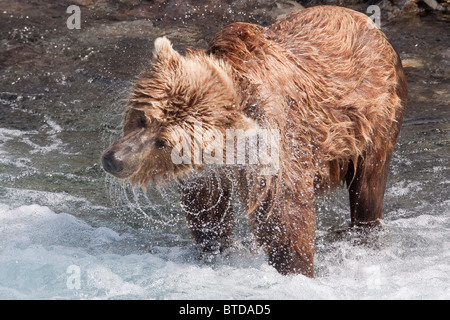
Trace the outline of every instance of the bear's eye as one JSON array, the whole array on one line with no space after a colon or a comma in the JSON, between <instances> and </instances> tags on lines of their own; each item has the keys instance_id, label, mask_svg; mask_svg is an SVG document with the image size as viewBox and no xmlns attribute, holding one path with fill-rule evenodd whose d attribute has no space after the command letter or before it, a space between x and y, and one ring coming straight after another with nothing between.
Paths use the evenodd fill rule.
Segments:
<instances>
[{"instance_id":1,"label":"bear's eye","mask_svg":"<svg viewBox=\"0 0 450 320\"><path fill-rule=\"evenodd\" d=\"M142 113L137 120L137 124L139 128L143 128L147 127L147 124L145 115L142 111Z\"/></svg>"},{"instance_id":2,"label":"bear's eye","mask_svg":"<svg viewBox=\"0 0 450 320\"><path fill-rule=\"evenodd\" d=\"M157 149L162 149L166 147L166 142L164 140L160 139L155 139L154 144Z\"/></svg>"}]
</instances>

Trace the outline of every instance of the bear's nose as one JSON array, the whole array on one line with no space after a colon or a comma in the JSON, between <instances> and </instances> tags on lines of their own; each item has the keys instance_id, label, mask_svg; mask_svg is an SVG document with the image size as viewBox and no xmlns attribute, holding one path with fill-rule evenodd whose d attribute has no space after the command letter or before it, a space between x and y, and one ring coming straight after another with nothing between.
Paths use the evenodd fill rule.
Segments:
<instances>
[{"instance_id":1,"label":"bear's nose","mask_svg":"<svg viewBox=\"0 0 450 320\"><path fill-rule=\"evenodd\" d=\"M115 156L115 155L114 151L110 150L103 155L102 160L103 167L107 172L112 173L112 174L121 172L123 169L123 162Z\"/></svg>"}]
</instances>

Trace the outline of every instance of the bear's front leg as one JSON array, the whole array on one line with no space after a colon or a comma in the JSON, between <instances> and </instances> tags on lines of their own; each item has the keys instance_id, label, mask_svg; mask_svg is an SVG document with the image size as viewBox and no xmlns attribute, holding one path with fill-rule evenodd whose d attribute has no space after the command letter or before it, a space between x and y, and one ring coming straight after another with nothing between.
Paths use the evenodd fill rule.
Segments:
<instances>
[{"instance_id":1,"label":"bear's front leg","mask_svg":"<svg viewBox=\"0 0 450 320\"><path fill-rule=\"evenodd\" d=\"M217 175L213 175L208 177L197 178L186 183L184 183L179 187L181 195L183 207L186 213L187 222L197 244L201 245L205 252L217 253L222 251L230 246L232 241L233 226L234 222L231 201L231 183L228 178Z\"/></svg>"},{"instance_id":2,"label":"bear's front leg","mask_svg":"<svg viewBox=\"0 0 450 320\"><path fill-rule=\"evenodd\" d=\"M313 261L314 257L315 239L315 219L314 200L312 195L306 198L300 199L292 195L288 195L279 200L271 199L271 195L266 199L250 217L252 228L259 244L263 246L269 259L269 263L279 272L284 275L300 273L309 277L314 277L314 265Z\"/></svg>"}]
</instances>

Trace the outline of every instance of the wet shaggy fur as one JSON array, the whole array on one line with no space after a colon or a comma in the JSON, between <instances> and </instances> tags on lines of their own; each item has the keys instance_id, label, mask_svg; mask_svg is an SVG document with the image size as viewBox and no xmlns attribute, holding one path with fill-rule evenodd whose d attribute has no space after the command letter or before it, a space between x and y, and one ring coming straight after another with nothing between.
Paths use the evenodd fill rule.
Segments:
<instances>
[{"instance_id":1,"label":"wet shaggy fur","mask_svg":"<svg viewBox=\"0 0 450 320\"><path fill-rule=\"evenodd\" d=\"M389 163L400 128L407 95L407 86L399 57L384 35L365 14L338 7L319 6L295 12L267 27L244 23L234 23L222 29L211 42L207 50L188 49L184 57L176 52L166 38L156 39L153 61L135 83L125 114L123 138L111 145L102 156L105 169L116 176L145 187L149 183L159 184L171 179L178 180L188 223L197 242L207 250L221 250L230 245L233 226L232 209L230 203L233 187L241 197L248 213L251 228L259 244L263 246L271 264L282 274L301 273L312 277L315 236L315 221L314 202L317 196L345 183L349 190L352 225L369 227L378 224L381 217ZM280 132L280 165L277 174L265 175L258 173L258 167L214 166L198 164L174 164L170 157L171 150L178 143L176 131L181 128L193 134L195 124L200 122L204 131L211 129L224 133L229 129L271 128ZM205 143L196 143L193 139L192 148L205 148ZM204 172L193 176L191 172Z\"/></svg>"}]
</instances>

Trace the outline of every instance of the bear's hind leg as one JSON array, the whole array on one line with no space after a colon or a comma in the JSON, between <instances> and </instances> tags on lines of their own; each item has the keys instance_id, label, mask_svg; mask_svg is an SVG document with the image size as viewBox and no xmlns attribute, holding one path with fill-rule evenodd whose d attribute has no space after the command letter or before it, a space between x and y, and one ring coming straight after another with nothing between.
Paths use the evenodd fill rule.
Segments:
<instances>
[{"instance_id":1,"label":"bear's hind leg","mask_svg":"<svg viewBox=\"0 0 450 320\"><path fill-rule=\"evenodd\" d=\"M356 170L351 162L346 177L346 181L348 188L350 197L351 223L352 227L375 227L380 225L380 221L383 216L383 203L386 186L388 171L392 150L379 150L381 151L368 153L363 157L359 157Z\"/></svg>"},{"instance_id":2,"label":"bear's hind leg","mask_svg":"<svg viewBox=\"0 0 450 320\"><path fill-rule=\"evenodd\" d=\"M221 252L232 244L232 240L233 226L234 222L231 201L231 182L226 178L224 178L219 175L206 178L198 178L182 185L179 187L181 195L183 207L186 213L187 222L197 244L201 245L204 252L217 253Z\"/></svg>"}]
</instances>

